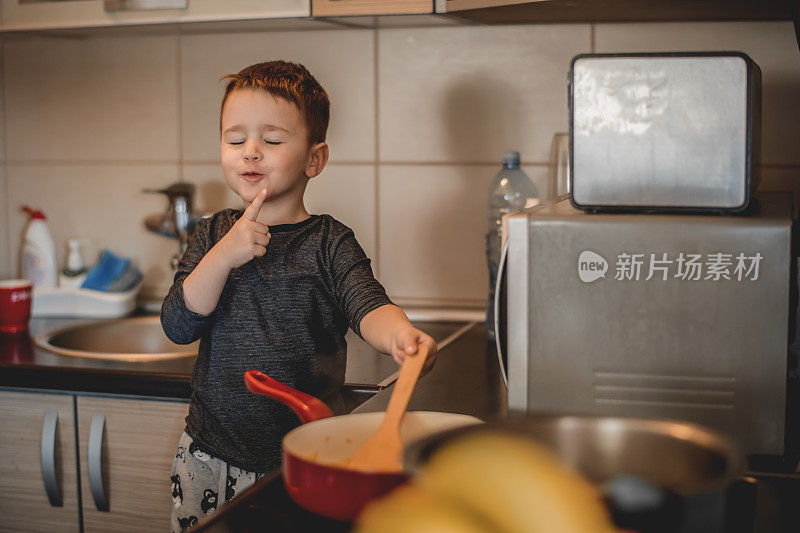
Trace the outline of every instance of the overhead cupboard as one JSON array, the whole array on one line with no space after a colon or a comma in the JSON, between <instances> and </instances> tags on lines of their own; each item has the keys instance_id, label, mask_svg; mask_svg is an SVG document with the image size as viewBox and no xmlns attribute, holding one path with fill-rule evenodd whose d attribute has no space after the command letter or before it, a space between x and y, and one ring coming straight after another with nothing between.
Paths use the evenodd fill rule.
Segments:
<instances>
[{"instance_id":1,"label":"overhead cupboard","mask_svg":"<svg viewBox=\"0 0 800 533\"><path fill-rule=\"evenodd\" d=\"M756 2L732 2L728 0L662 0L655 2L648 0L442 0L444 4L440 9L437 4L437 12L443 12L483 24L503 24L571 22L628 22L661 21L741 20L792 20L792 0L760 0Z\"/></svg>"},{"instance_id":2,"label":"overhead cupboard","mask_svg":"<svg viewBox=\"0 0 800 533\"><path fill-rule=\"evenodd\" d=\"M288 18L310 17L310 0L186 0L0 0L0 29L6 31L138 25L191 23L198 22Z\"/></svg>"},{"instance_id":3,"label":"overhead cupboard","mask_svg":"<svg viewBox=\"0 0 800 533\"><path fill-rule=\"evenodd\" d=\"M284 26L281 19L305 19L310 29L317 27L313 21L327 21L348 26L347 17L376 17L370 24L379 28L379 15L421 15L429 17L441 17L466 23L497 24L595 22L687 21L716 20L792 20L791 0L762 0L758 2L731 2L727 0L664 0L657 2L646 0L227 0L223 2L216 0L0 0L0 32L41 31L75 28L94 28L128 26L160 26L198 23L275 20L270 29L279 30ZM406 19L404 23L413 25L413 20ZM365 27L363 19L356 26Z\"/></svg>"},{"instance_id":4,"label":"overhead cupboard","mask_svg":"<svg viewBox=\"0 0 800 533\"><path fill-rule=\"evenodd\" d=\"M312 0L312 16L317 17L367 15L431 14L435 12L435 1L429 0Z\"/></svg>"}]
</instances>

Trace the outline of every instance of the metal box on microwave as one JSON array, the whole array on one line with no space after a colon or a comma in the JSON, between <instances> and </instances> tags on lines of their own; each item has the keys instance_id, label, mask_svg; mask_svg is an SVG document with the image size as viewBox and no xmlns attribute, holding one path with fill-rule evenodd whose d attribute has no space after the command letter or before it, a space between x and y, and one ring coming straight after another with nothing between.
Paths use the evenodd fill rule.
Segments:
<instances>
[{"instance_id":1,"label":"metal box on microwave","mask_svg":"<svg viewBox=\"0 0 800 533\"><path fill-rule=\"evenodd\" d=\"M510 410L651 417L694 421L734 436L747 454L782 454L784 448L790 284L791 196L774 193L760 195L757 211L750 216L587 214L564 200L507 216L506 285L508 402Z\"/></svg>"},{"instance_id":2,"label":"metal box on microwave","mask_svg":"<svg viewBox=\"0 0 800 533\"><path fill-rule=\"evenodd\" d=\"M574 205L584 210L640 210L737 212L747 208L758 183L761 129L761 77L759 67L745 54L736 52L696 53L586 54L573 57L569 77L571 184Z\"/></svg>"}]
</instances>

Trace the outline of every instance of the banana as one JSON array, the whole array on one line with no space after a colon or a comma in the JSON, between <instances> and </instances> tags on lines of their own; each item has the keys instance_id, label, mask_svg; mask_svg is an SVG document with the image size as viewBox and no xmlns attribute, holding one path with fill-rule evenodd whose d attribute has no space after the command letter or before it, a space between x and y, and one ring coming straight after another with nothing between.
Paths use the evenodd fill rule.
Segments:
<instances>
[{"instance_id":1,"label":"banana","mask_svg":"<svg viewBox=\"0 0 800 533\"><path fill-rule=\"evenodd\" d=\"M499 525L498 531L511 533L607 533L615 531L607 510L593 486L581 476L564 466L555 455L543 446L523 437L486 431L466 436L448 445L433 456L419 478L419 485L432 492L444 493L464 506L470 507Z\"/></svg>"},{"instance_id":2,"label":"banana","mask_svg":"<svg viewBox=\"0 0 800 533\"><path fill-rule=\"evenodd\" d=\"M357 522L356 533L384 533L399 532L428 533L612 533L618 531L611 522L609 513L592 485L583 477L564 466L550 450L526 438L498 432L482 431L462 437L438 450L415 479L366 509Z\"/></svg>"},{"instance_id":3,"label":"banana","mask_svg":"<svg viewBox=\"0 0 800 533\"><path fill-rule=\"evenodd\" d=\"M452 502L426 490L418 486L406 485L395 490L386 497L371 504L359 516L354 533L493 533L497 530L492 524L488 523L480 516L460 508Z\"/></svg>"}]
</instances>

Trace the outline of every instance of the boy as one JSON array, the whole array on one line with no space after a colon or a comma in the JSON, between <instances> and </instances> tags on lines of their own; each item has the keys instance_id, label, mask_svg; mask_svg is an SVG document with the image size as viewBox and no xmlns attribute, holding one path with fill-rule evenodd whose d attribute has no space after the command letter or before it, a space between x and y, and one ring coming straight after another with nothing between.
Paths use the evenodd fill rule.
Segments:
<instances>
[{"instance_id":1,"label":"boy","mask_svg":"<svg viewBox=\"0 0 800 533\"><path fill-rule=\"evenodd\" d=\"M199 222L162 307L161 321L166 335L176 343L187 343L202 338L191 381L192 395L186 430L180 440L172 474L173 532L188 527L280 464L281 438L300 421L281 403L252 394L244 386L243 373L256 368L288 385L321 398L336 412L342 410L341 389L344 379L346 351L345 334L349 326L380 352L391 354L398 364L415 353L420 342L429 348L427 370L436 358L436 344L430 336L414 328L400 308L394 306L373 276L369 261L350 229L328 215L309 215L302 200L308 181L321 173L328 159L329 148L325 141L330 105L324 89L303 66L281 61L256 64L223 78L228 80L221 108L221 162L226 183L243 201L244 211L227 209Z\"/></svg>"}]
</instances>

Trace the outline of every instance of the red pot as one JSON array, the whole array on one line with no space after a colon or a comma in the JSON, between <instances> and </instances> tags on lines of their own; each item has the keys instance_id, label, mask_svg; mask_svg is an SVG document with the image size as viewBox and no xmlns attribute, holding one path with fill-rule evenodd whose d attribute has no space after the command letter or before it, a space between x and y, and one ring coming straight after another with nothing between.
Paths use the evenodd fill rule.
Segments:
<instances>
[{"instance_id":1,"label":"red pot","mask_svg":"<svg viewBox=\"0 0 800 533\"><path fill-rule=\"evenodd\" d=\"M250 370L245 373L246 386L252 392L278 400L292 408L304 424L288 433L283 440L283 462L282 471L286 490L296 503L317 514L343 521L352 521L368 502L387 493L408 478L404 472L377 472L350 468L347 463L358 448L376 431L383 419L384 412L375 412L333 416L329 408L318 399L294 389L256 370ZM419 411L406 412L401 425L401 432L404 442L408 443L447 429L480 422L477 418L467 415Z\"/></svg>"}]
</instances>

